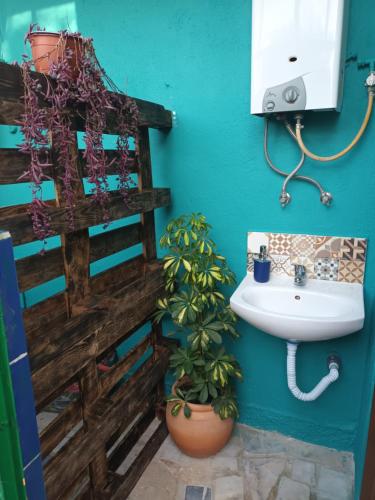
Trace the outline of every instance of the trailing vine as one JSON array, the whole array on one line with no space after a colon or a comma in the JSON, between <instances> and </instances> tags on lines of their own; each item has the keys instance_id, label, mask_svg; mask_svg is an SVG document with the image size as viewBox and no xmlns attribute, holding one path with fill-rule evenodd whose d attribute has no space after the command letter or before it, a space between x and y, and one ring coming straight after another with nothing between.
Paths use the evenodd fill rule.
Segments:
<instances>
[{"instance_id":1,"label":"trailing vine","mask_svg":"<svg viewBox=\"0 0 375 500\"><path fill-rule=\"evenodd\" d=\"M129 203L129 190L133 182L130 173L130 156L129 138L134 137L136 159L138 155L138 111L135 101L119 91L107 75L97 59L91 38L83 38L80 33L70 33L61 30L59 41L62 56L50 64L48 74L52 80L51 84L47 81L47 90L43 90L39 80L31 72L31 67L35 62L24 54L21 66L24 86L24 111L20 124L24 139L18 150L30 156L29 167L20 179L30 181L32 188L32 200L29 210L35 235L39 239L45 241L53 232L47 204L42 200L42 185L45 180L52 180L47 171L52 168L50 139L51 139L59 168L59 175L62 182L62 192L67 210L67 222L70 230L74 230L74 198L73 185L75 173L75 151L76 133L72 124L72 117L69 109L83 109L85 114L85 131L84 135L85 149L83 155L86 162L89 182L92 186L90 199L102 209L104 225L108 225L110 221L108 172L110 167L115 170L118 181L118 188L125 203ZM103 134L106 130L108 113L111 109L117 112L117 157L110 162L107 157L103 145ZM41 31L39 26L31 25L25 37L25 44L36 31ZM50 109L39 106L40 96L49 104ZM76 48L75 53L67 44L68 39L74 41Z\"/></svg>"}]
</instances>

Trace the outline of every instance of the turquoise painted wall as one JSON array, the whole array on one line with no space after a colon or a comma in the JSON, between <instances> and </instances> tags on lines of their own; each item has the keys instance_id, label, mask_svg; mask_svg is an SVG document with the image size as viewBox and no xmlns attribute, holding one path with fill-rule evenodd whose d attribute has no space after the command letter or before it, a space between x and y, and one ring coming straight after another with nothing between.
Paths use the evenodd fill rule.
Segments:
<instances>
[{"instance_id":1,"label":"turquoise painted wall","mask_svg":"<svg viewBox=\"0 0 375 500\"><path fill-rule=\"evenodd\" d=\"M22 52L22 36L29 22L36 21L50 29L70 27L94 38L98 57L113 79L131 95L159 102L178 113L174 130L169 133L152 132L153 157L156 185L171 186L173 191L173 207L159 212L157 217L159 232L169 217L185 212L202 211L214 227L213 234L221 251L228 259L239 279L245 275L246 233L250 230L353 236L364 236L370 238L366 279L366 324L362 333L334 341L302 345L298 360L299 386L308 391L326 371L326 356L334 350L344 361L340 380L315 402L309 404L296 401L288 391L285 370L285 343L241 323L242 339L232 346L244 369L245 381L238 389L242 422L262 428L272 429L309 441L355 452L359 479L362 472L374 375L373 303L375 296L375 250L371 247L375 236L375 123L371 124L362 142L350 155L332 164L317 164L307 160L304 172L317 177L335 196L334 206L328 209L320 204L316 190L305 184L291 184L292 204L283 210L277 202L282 180L266 166L262 152L263 123L261 119L249 115L251 0L187 0L183 2L148 0L114 0L107 4L98 0L79 0L66 3L40 0L20 1L6 6L6 15L1 19L2 49L1 56L8 61L17 60ZM324 154L337 151L350 140L359 126L366 104L366 93L362 84L367 73L350 62L345 71L344 102L342 114L320 113L306 118L305 137L311 148ZM375 32L370 20L375 18L375 3L371 0L357 0L351 4L347 55L357 54L362 59L375 57ZM286 133L273 125L271 135L271 153L279 165L294 165L298 157L296 149ZM3 130L3 143L8 140L9 131Z\"/></svg>"}]
</instances>

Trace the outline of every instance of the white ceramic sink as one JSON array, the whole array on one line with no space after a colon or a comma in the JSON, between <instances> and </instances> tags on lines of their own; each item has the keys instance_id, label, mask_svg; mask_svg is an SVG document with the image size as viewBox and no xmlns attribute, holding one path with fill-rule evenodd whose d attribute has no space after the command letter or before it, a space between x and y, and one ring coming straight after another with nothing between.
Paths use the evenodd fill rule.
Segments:
<instances>
[{"instance_id":1,"label":"white ceramic sink","mask_svg":"<svg viewBox=\"0 0 375 500\"><path fill-rule=\"evenodd\" d=\"M259 283L255 282L252 275L247 275L231 297L230 302L232 309L243 319L252 325L265 332L286 339L300 341L310 341L325 340L347 335L355 332L363 328L364 318L363 285L311 279L306 281L305 286L299 287L294 285L292 277L278 277L272 276L268 283Z\"/></svg>"}]
</instances>

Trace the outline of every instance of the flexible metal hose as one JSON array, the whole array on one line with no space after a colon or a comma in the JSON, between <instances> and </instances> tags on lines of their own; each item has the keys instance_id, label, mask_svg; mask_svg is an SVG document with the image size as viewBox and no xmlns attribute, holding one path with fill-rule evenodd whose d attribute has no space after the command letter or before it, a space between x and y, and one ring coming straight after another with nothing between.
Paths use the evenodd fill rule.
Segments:
<instances>
[{"instance_id":1,"label":"flexible metal hose","mask_svg":"<svg viewBox=\"0 0 375 500\"><path fill-rule=\"evenodd\" d=\"M268 118L265 118L264 137L264 142L263 147L266 160L271 169L277 173L287 178L283 185L283 191L285 191L287 181L289 181L288 177L293 177L293 179L307 182L315 186L320 191L321 195L325 193L324 189L319 182L311 178L306 176L296 175L292 172L298 171L302 166L305 160L305 156L303 152L302 153L300 161L290 174L285 172L276 166L275 166L270 157L268 150ZM295 134L292 128L289 124L286 124L287 129L294 139L296 140Z\"/></svg>"},{"instance_id":2,"label":"flexible metal hose","mask_svg":"<svg viewBox=\"0 0 375 500\"><path fill-rule=\"evenodd\" d=\"M299 146L305 155L316 161L325 162L332 161L340 158L346 154L357 144L359 140L362 136L365 131L371 116L373 107L374 95L374 86L369 85L368 89L368 102L366 112L360 128L356 135L349 145L337 154L329 156L320 156L313 153L306 147L303 141L301 131L303 127L302 122L301 124L302 118L299 114L296 118L296 139Z\"/></svg>"}]
</instances>

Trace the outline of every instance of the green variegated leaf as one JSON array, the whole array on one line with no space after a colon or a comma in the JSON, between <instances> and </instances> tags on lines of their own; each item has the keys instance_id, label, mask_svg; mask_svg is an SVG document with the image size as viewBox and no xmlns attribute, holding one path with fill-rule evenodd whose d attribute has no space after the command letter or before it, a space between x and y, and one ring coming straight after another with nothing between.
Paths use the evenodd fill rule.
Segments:
<instances>
[{"instance_id":1,"label":"green variegated leaf","mask_svg":"<svg viewBox=\"0 0 375 500\"><path fill-rule=\"evenodd\" d=\"M186 418L190 418L191 416L191 410L189 406L187 405L189 404L185 404L184 407L184 415Z\"/></svg>"},{"instance_id":2,"label":"green variegated leaf","mask_svg":"<svg viewBox=\"0 0 375 500\"><path fill-rule=\"evenodd\" d=\"M177 403L172 407L171 412L172 416L177 416L179 412L182 407L182 403L180 402Z\"/></svg>"}]
</instances>

